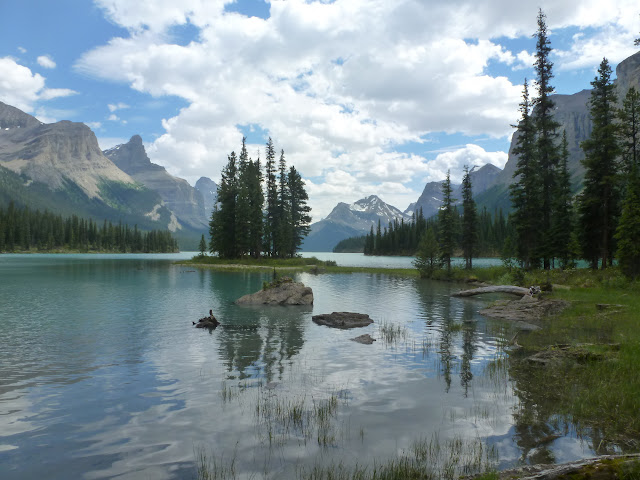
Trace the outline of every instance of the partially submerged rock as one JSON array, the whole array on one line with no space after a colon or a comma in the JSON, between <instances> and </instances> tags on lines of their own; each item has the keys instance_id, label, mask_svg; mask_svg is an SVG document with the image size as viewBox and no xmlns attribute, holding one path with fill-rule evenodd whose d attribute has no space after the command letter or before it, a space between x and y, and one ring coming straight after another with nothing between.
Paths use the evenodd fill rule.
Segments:
<instances>
[{"instance_id":1,"label":"partially submerged rock","mask_svg":"<svg viewBox=\"0 0 640 480\"><path fill-rule=\"evenodd\" d=\"M347 329L362 327L370 325L373 322L367 314L354 313L350 312L334 312L330 314L322 314L313 316L312 319L316 324L329 326L334 328Z\"/></svg>"},{"instance_id":2,"label":"partially submerged rock","mask_svg":"<svg viewBox=\"0 0 640 480\"><path fill-rule=\"evenodd\" d=\"M479 311L479 313L485 316L507 320L513 322L517 327L527 330L534 330L540 328L541 320L544 316L555 314L560 312L569 306L569 302L563 300L553 299L541 299L525 295L522 299L510 301L498 301L486 308Z\"/></svg>"},{"instance_id":3,"label":"partially submerged rock","mask_svg":"<svg viewBox=\"0 0 640 480\"><path fill-rule=\"evenodd\" d=\"M301 283L291 281L287 281L272 287L261 290L255 293L246 295L238 299L235 303L239 305L259 305L263 304L270 305L313 305L313 293L311 288Z\"/></svg>"},{"instance_id":4,"label":"partially submerged rock","mask_svg":"<svg viewBox=\"0 0 640 480\"><path fill-rule=\"evenodd\" d=\"M351 339L349 339L358 343L365 344L369 345L376 341L374 338L373 338L368 334L364 334L357 337Z\"/></svg>"},{"instance_id":5,"label":"partially submerged rock","mask_svg":"<svg viewBox=\"0 0 640 480\"><path fill-rule=\"evenodd\" d=\"M214 329L221 324L216 319L211 310L209 316L201 318L196 325L195 321L194 323L196 327L197 328L203 328Z\"/></svg>"}]
</instances>

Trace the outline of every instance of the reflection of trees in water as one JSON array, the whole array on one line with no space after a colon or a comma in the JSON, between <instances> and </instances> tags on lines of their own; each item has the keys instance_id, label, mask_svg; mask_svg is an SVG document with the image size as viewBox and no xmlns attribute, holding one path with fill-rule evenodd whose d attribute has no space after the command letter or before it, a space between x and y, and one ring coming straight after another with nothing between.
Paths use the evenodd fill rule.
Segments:
<instances>
[{"instance_id":1,"label":"reflection of trees in water","mask_svg":"<svg viewBox=\"0 0 640 480\"><path fill-rule=\"evenodd\" d=\"M305 315L310 308L291 306L285 307L277 306L251 307L234 305L234 301L244 293L254 292L262 288L262 281L271 279L271 273L261 275L254 272L243 272L221 275L217 272L210 276L211 280L212 301L214 313L222 325L212 332L218 342L218 350L230 377L235 375L240 378L257 377L263 376L267 382L282 378L286 362L299 352L304 343Z\"/></svg>"},{"instance_id":2,"label":"reflection of trees in water","mask_svg":"<svg viewBox=\"0 0 640 480\"><path fill-rule=\"evenodd\" d=\"M473 318L474 311L473 304L469 302L463 302L463 313L462 317L463 323L463 345L462 343L463 352L461 362L461 368L460 377L461 385L464 390L464 396L467 397L470 384L473 378L471 367L473 357L477 349L476 342L476 324Z\"/></svg>"},{"instance_id":3,"label":"reflection of trees in water","mask_svg":"<svg viewBox=\"0 0 640 480\"><path fill-rule=\"evenodd\" d=\"M456 345L456 334L462 331L462 348L463 352L459 362L460 380L466 397L473 377L471 370L471 366L474 354L477 350L477 336L473 304L450 297L452 285L425 281L418 281L417 286L418 294L427 327L437 327L439 335L438 350L440 357L441 373L445 383L445 392L450 390L452 379L452 372L458 364L456 355L452 352Z\"/></svg>"}]
</instances>

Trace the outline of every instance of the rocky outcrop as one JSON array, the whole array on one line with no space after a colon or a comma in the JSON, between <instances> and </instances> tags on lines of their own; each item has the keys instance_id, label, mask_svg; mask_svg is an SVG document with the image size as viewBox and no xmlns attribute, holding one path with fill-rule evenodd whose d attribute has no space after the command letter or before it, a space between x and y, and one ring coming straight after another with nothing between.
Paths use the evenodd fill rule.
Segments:
<instances>
[{"instance_id":1,"label":"rocky outcrop","mask_svg":"<svg viewBox=\"0 0 640 480\"><path fill-rule=\"evenodd\" d=\"M540 328L542 317L559 313L570 305L567 301L555 299L541 299L525 295L520 300L506 301L498 301L483 309L479 313L485 316L506 320L511 322L517 327L524 330L535 330Z\"/></svg>"},{"instance_id":2,"label":"rocky outcrop","mask_svg":"<svg viewBox=\"0 0 640 480\"><path fill-rule=\"evenodd\" d=\"M41 125L42 123L34 117L14 107L1 102L0 103L0 129L5 131L17 128L28 128Z\"/></svg>"},{"instance_id":3,"label":"rocky outcrop","mask_svg":"<svg viewBox=\"0 0 640 480\"><path fill-rule=\"evenodd\" d=\"M364 334L357 337L351 339L349 339L358 343L369 345L376 341L375 339L368 334Z\"/></svg>"},{"instance_id":4,"label":"rocky outcrop","mask_svg":"<svg viewBox=\"0 0 640 480\"><path fill-rule=\"evenodd\" d=\"M353 313L351 312L334 312L330 314L326 314L316 315L312 317L312 321L319 325L323 325L335 328L344 329L358 328L367 326L373 323L368 314Z\"/></svg>"},{"instance_id":5,"label":"rocky outcrop","mask_svg":"<svg viewBox=\"0 0 640 480\"><path fill-rule=\"evenodd\" d=\"M306 286L302 283L285 281L273 287L264 289L255 293L246 295L238 299L235 303L239 305L312 305L314 300L312 289Z\"/></svg>"},{"instance_id":6,"label":"rocky outcrop","mask_svg":"<svg viewBox=\"0 0 640 480\"><path fill-rule=\"evenodd\" d=\"M109 158L116 165L138 182L158 193L167 207L176 215L178 222L197 230L205 230L208 225L208 219L205 212L203 195L185 180L170 175L162 166L152 163L147 155L140 135L134 135L129 142L104 151L105 156Z\"/></svg>"}]
</instances>

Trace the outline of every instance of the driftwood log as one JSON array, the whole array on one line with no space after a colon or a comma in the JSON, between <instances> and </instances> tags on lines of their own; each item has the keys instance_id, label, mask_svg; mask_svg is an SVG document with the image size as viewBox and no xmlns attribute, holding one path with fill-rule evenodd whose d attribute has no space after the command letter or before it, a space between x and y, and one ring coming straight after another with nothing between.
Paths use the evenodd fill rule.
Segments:
<instances>
[{"instance_id":1,"label":"driftwood log","mask_svg":"<svg viewBox=\"0 0 640 480\"><path fill-rule=\"evenodd\" d=\"M522 287L506 285L496 286L482 287L468 290L464 290L456 293L453 293L452 296L459 297L465 297L477 295L481 294L494 293L506 293L516 295L521 297L530 294L530 289Z\"/></svg>"}]
</instances>

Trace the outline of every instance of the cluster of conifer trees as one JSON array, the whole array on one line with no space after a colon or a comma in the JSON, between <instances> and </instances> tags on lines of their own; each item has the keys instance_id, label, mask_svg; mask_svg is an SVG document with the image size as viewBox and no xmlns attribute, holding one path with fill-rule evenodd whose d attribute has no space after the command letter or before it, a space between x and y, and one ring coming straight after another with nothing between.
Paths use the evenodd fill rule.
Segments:
<instances>
[{"instance_id":1,"label":"cluster of conifer trees","mask_svg":"<svg viewBox=\"0 0 640 480\"><path fill-rule=\"evenodd\" d=\"M582 258L590 262L592 268L606 268L616 255L625 272L632 276L640 275L640 249L637 245L640 231L640 212L637 162L640 149L640 96L634 88L630 88L620 108L611 75L612 71L606 58L601 63L594 81L589 106L593 127L590 138L580 144L586 156L583 162L585 173L582 191L574 198L571 191L570 175L567 168L568 146L565 132L560 136L559 123L554 120L553 113L555 105L551 96L555 90L550 83L553 65L548 58L551 51L544 15L540 10L538 17L538 25L535 63L537 95L532 101L525 79L515 150L518 160L510 195L513 208L514 242L517 257L524 268L551 268L557 259L562 267L573 265L575 258Z\"/></svg>"},{"instance_id":2,"label":"cluster of conifer trees","mask_svg":"<svg viewBox=\"0 0 640 480\"><path fill-rule=\"evenodd\" d=\"M248 155L245 143L247 139L243 138L241 151L238 158L233 151L228 157L228 161L222 172L222 177L218 190L217 203L210 219L210 236L209 251L225 258L239 258L245 256L257 258L263 255L273 257L293 257L299 249L304 238L308 234L311 218L309 214L308 197L304 186L304 182L295 167L287 168L283 149L277 165L275 149L270 137L266 146L266 159L264 176L261 167L260 159L252 160Z\"/></svg>"},{"instance_id":3,"label":"cluster of conifer trees","mask_svg":"<svg viewBox=\"0 0 640 480\"><path fill-rule=\"evenodd\" d=\"M26 207L17 209L12 201L6 210L0 207L0 252L67 250L96 251L127 253L162 253L178 251L177 241L173 238L170 232L156 230L145 232L138 230L137 225L132 228L119 222L116 226L106 221L100 226L91 219L86 220L75 215L65 218L47 211L33 211Z\"/></svg>"}]
</instances>

